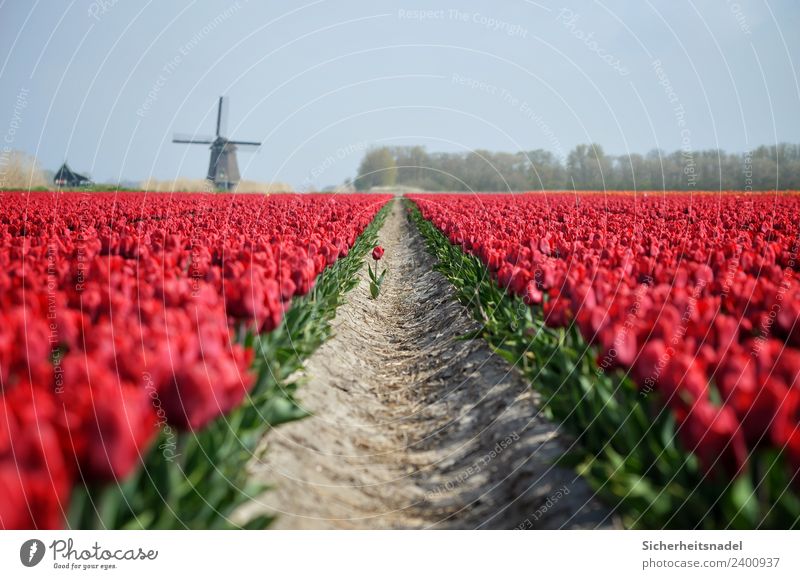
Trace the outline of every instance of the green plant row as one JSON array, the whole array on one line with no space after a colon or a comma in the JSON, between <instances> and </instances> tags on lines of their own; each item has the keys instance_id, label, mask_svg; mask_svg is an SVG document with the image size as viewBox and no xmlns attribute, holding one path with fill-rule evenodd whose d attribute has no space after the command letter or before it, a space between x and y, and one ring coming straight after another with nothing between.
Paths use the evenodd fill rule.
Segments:
<instances>
[{"instance_id":1,"label":"green plant row","mask_svg":"<svg viewBox=\"0 0 800 579\"><path fill-rule=\"evenodd\" d=\"M772 452L760 452L750 459L751 468L732 481L703 473L695 457L678 444L675 421L659 402L657 393L643 394L622 371L605 371L596 362L597 352L586 344L576 326L556 329L545 326L540 309L533 309L498 286L480 260L455 246L432 224L423 217L415 205L407 200L408 215L425 239L429 252L439 260L436 268L453 284L458 298L482 325L479 331L467 338L481 338L525 376L542 396L542 410L575 437L575 443L559 463L574 467L621 518L626 526L636 528L794 528L800 525L800 504L782 456Z\"/></svg>"},{"instance_id":2,"label":"green plant row","mask_svg":"<svg viewBox=\"0 0 800 579\"><path fill-rule=\"evenodd\" d=\"M251 480L246 468L266 430L307 415L294 398L299 384L292 377L302 364L331 334L330 323L348 291L356 286L365 255L372 249L389 209L388 203L360 236L347 255L323 272L308 295L294 301L279 328L259 336L241 330L236 338L255 351L256 384L245 403L226 416L222 416L200 432L177 433L166 425L138 471L122 483L96 487L78 486L71 502L68 523L71 528L147 529L174 529L265 528L271 521L270 516L258 516L240 525L231 521L231 516L237 508L263 492L267 487Z\"/></svg>"}]
</instances>

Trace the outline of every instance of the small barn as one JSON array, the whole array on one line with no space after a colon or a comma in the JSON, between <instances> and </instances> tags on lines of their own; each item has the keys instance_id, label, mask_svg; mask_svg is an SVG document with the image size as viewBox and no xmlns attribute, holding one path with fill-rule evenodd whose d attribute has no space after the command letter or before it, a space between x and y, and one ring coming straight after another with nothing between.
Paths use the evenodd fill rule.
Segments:
<instances>
[{"instance_id":1,"label":"small barn","mask_svg":"<svg viewBox=\"0 0 800 579\"><path fill-rule=\"evenodd\" d=\"M53 180L55 185L61 187L79 187L89 185L91 184L91 180L85 176L72 171L65 162L58 170L55 174Z\"/></svg>"}]
</instances>

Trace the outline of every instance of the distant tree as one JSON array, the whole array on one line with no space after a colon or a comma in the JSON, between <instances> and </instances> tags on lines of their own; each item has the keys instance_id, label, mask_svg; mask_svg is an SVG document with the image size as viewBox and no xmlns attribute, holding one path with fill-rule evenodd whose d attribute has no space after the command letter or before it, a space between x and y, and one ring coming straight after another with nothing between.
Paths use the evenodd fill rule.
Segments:
<instances>
[{"instance_id":1,"label":"distant tree","mask_svg":"<svg viewBox=\"0 0 800 579\"><path fill-rule=\"evenodd\" d=\"M354 182L357 190L368 190L373 187L380 186L390 186L396 184L397 180L397 165L394 156L389 148L385 147L370 149L365 155L359 167L358 174Z\"/></svg>"},{"instance_id":2,"label":"distant tree","mask_svg":"<svg viewBox=\"0 0 800 579\"><path fill-rule=\"evenodd\" d=\"M526 169L527 177L527 185L526 189L533 190L542 190L563 189L566 185L566 174L563 166L559 160L552 152L541 149L536 149L525 154L528 165Z\"/></svg>"},{"instance_id":3,"label":"distant tree","mask_svg":"<svg viewBox=\"0 0 800 579\"><path fill-rule=\"evenodd\" d=\"M644 155L634 153L616 156L607 155L598 144L580 144L569 152L565 164L549 151L540 149L518 153L496 152L480 149L462 153L428 152L421 146L374 149L367 153L360 168L362 175L355 183L361 189L393 183L392 161L394 165L397 183L434 191L513 191L567 189L589 190L702 190L749 189L754 191L777 189L800 189L800 145L786 144L759 147L749 153L728 153L715 149L697 151L680 150L669 153L655 149Z\"/></svg>"},{"instance_id":4,"label":"distant tree","mask_svg":"<svg viewBox=\"0 0 800 579\"><path fill-rule=\"evenodd\" d=\"M397 166L397 182L411 186L419 186L429 178L429 174L431 170L429 157L427 152L423 146L414 146L410 147L397 147L390 149L393 155Z\"/></svg>"},{"instance_id":5,"label":"distant tree","mask_svg":"<svg viewBox=\"0 0 800 579\"><path fill-rule=\"evenodd\" d=\"M663 162L665 155L664 151L657 149L653 149L646 154L642 170L647 174L644 177L644 182L648 185L640 187L638 185L638 174L637 177L637 188L648 188L656 190L665 188L665 179L663 166Z\"/></svg>"},{"instance_id":6,"label":"distant tree","mask_svg":"<svg viewBox=\"0 0 800 579\"><path fill-rule=\"evenodd\" d=\"M646 160L642 155L635 153L625 156L621 156L615 159L614 164L613 188L622 190L643 189L651 189L650 177L649 173L646 169Z\"/></svg>"},{"instance_id":7,"label":"distant tree","mask_svg":"<svg viewBox=\"0 0 800 579\"><path fill-rule=\"evenodd\" d=\"M582 144L575 147L569 154L567 160L567 173L571 187L573 179L577 188L584 188L597 190L608 188L605 179L611 175L611 164L600 145L594 144L586 145Z\"/></svg>"},{"instance_id":8,"label":"distant tree","mask_svg":"<svg viewBox=\"0 0 800 579\"><path fill-rule=\"evenodd\" d=\"M759 190L766 190L778 187L778 165L775 157L771 152L770 148L766 146L761 146L754 150L752 156L753 188Z\"/></svg>"}]
</instances>

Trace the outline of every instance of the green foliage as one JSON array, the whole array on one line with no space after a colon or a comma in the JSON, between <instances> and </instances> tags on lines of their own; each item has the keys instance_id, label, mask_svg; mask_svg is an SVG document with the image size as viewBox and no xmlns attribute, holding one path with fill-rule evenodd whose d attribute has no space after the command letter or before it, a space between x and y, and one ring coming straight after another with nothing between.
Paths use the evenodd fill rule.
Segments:
<instances>
[{"instance_id":1,"label":"green foliage","mask_svg":"<svg viewBox=\"0 0 800 579\"><path fill-rule=\"evenodd\" d=\"M368 268L370 280L370 294L372 299L376 299L379 295L381 287L387 271L385 268L379 276L378 273L378 264L376 260L374 272L371 265L368 265Z\"/></svg>"},{"instance_id":2,"label":"green foliage","mask_svg":"<svg viewBox=\"0 0 800 579\"><path fill-rule=\"evenodd\" d=\"M256 351L257 383L246 402L226 416L222 416L200 432L175 433L164 426L157 442L145 458L143 467L127 480L102 487L77 486L67 520L71 528L154 529L214 529L236 527L229 518L237 508L263 492L268 487L252 482L246 468L267 429L307 416L294 397L299 385L292 377L302 364L331 334L330 323L346 293L356 286L365 255L372 249L389 208L388 203L359 238L346 256L324 271L309 294L295 301L278 329L259 336L240 330L238 339ZM262 516L246 522L243 528L263 528L270 523L271 518Z\"/></svg>"},{"instance_id":3,"label":"green foliage","mask_svg":"<svg viewBox=\"0 0 800 579\"><path fill-rule=\"evenodd\" d=\"M359 189L365 189L382 183L367 180L366 175L385 167L396 166L396 184L432 191L517 191L540 190L726 190L773 190L800 189L800 145L781 143L776 145L757 147L749 153L728 153L714 149L694 151L668 151L654 150L641 154L609 155L597 144L579 144L570 151L549 151L540 149L510 153L477 149L467 152L428 152L421 146L381 148L380 163L376 162L374 151L368 152L359 171L362 176Z\"/></svg>"},{"instance_id":4,"label":"green foliage","mask_svg":"<svg viewBox=\"0 0 800 579\"><path fill-rule=\"evenodd\" d=\"M458 298L482 325L480 331L468 338L484 338L497 354L518 368L541 395L544 411L577 439L576 447L559 461L581 473L604 500L622 516L626 526L646 528L793 528L800 525L800 504L782 456L762 451L751 458L751 469L733 481L702 473L695 457L680 446L676 436L676 425L669 411L664 411L655 394L642 394L623 372L606 372L596 364L596 352L584 342L576 327L555 329L545 326L539 309L533 310L519 298L512 298L491 279L489 272L478 259L453 245L409 202L409 214L426 241L429 251L439 260L436 268L453 284Z\"/></svg>"},{"instance_id":5,"label":"green foliage","mask_svg":"<svg viewBox=\"0 0 800 579\"><path fill-rule=\"evenodd\" d=\"M394 185L397 181L397 167L394 157L389 148L383 147L381 148L373 148L366 152L365 156L362 160L358 170L359 175L355 179L354 183L357 190L364 191L368 190L373 187L388 186Z\"/></svg>"}]
</instances>

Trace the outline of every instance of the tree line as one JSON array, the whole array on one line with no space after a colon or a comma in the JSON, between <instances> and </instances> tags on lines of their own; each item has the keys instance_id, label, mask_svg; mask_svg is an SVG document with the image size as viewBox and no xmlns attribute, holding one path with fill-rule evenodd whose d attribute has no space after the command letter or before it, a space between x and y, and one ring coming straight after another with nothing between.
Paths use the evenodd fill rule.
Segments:
<instances>
[{"instance_id":1,"label":"tree line","mask_svg":"<svg viewBox=\"0 0 800 579\"><path fill-rule=\"evenodd\" d=\"M598 144L582 144L577 146L562 160L551 152L540 149L513 153L478 150L460 153L444 152L428 152L423 146L382 147L369 149L361 161L353 186L359 190L398 185L433 191L508 191L577 189L582 190L753 190L800 189L800 145L784 143L772 146L762 146L744 153L728 153L716 149L696 151L682 150L668 152L653 150L646 154L607 155Z\"/></svg>"}]
</instances>

